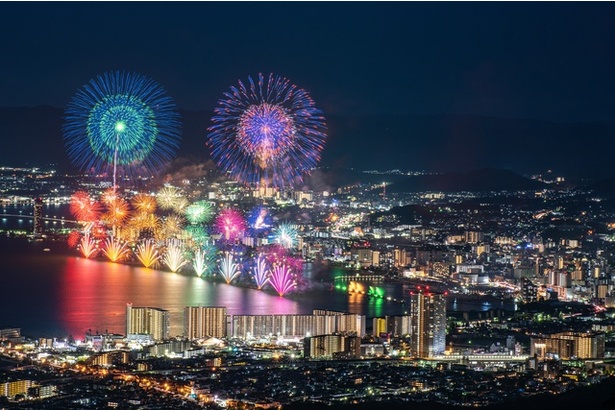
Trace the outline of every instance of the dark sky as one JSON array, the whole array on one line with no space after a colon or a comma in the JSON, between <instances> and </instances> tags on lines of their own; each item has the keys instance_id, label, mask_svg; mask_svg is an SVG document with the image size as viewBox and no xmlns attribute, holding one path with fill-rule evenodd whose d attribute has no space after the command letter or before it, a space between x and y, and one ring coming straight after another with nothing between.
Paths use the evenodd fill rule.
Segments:
<instances>
[{"instance_id":1,"label":"dark sky","mask_svg":"<svg viewBox=\"0 0 615 410\"><path fill-rule=\"evenodd\" d=\"M615 4L611 3L332 3L122 3L0 3L0 106L33 106L45 104L63 108L77 89L96 75L112 68L141 72L162 84L182 110L211 110L222 93L239 79L260 72L281 74L311 93L318 106L329 114L468 114L561 121L615 121Z\"/></svg>"}]
</instances>

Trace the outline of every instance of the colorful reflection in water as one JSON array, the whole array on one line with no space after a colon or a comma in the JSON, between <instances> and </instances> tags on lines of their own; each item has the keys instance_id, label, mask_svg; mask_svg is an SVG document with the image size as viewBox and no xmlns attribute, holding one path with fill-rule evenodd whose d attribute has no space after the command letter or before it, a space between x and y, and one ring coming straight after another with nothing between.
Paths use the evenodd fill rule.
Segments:
<instances>
[{"instance_id":1,"label":"colorful reflection in water","mask_svg":"<svg viewBox=\"0 0 615 410\"><path fill-rule=\"evenodd\" d=\"M263 291L202 279L188 273L178 274L74 256L78 253L73 249L67 249L65 243L53 242L31 242L0 237L0 256L3 278L0 308L5 326L22 327L22 334L34 337L65 337L69 334L82 339L87 329L125 334L125 305L130 302L137 306L149 306L167 309L171 312L172 335L181 334L183 306L191 305L227 306L229 314L306 314L315 309L337 310L366 315L368 319L377 316L403 314L409 306L390 300L403 298L400 284L358 282L365 288L371 285L384 288L385 298L377 300L359 292L348 293L348 282L341 282L338 290L332 276L346 272L314 264L305 264L304 275L309 285L301 291L281 298L271 290ZM453 300L449 300L449 310L487 310L490 306L460 300L453 306ZM513 305L502 302L498 307L512 309Z\"/></svg>"},{"instance_id":2,"label":"colorful reflection in water","mask_svg":"<svg viewBox=\"0 0 615 410\"><path fill-rule=\"evenodd\" d=\"M107 331L125 334L125 309L127 302L137 306L151 306L166 309L171 312L171 335L180 335L182 331L184 305L196 305L227 306L229 314L268 314L303 313L297 302L252 289L220 283L206 281L195 276L174 275L169 273L140 267L116 264L80 258L68 257L58 288L60 326L78 339L89 329L101 332Z\"/></svg>"}]
</instances>

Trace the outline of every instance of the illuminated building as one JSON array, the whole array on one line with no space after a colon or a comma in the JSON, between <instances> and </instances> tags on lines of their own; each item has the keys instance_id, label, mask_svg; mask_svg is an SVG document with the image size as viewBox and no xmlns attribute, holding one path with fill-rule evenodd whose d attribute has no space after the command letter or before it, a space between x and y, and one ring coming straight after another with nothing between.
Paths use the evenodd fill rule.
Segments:
<instances>
[{"instance_id":1,"label":"illuminated building","mask_svg":"<svg viewBox=\"0 0 615 410\"><path fill-rule=\"evenodd\" d=\"M537 301L538 297L537 292L538 294L538 287L529 279L523 276L522 281L522 294L523 300L527 303Z\"/></svg>"},{"instance_id":2,"label":"illuminated building","mask_svg":"<svg viewBox=\"0 0 615 410\"><path fill-rule=\"evenodd\" d=\"M547 335L543 335L531 338L531 355L542 359L555 357L565 360L575 358L580 359L603 358L605 350L605 335L601 333L587 332L589 333L573 332L563 332Z\"/></svg>"},{"instance_id":3,"label":"illuminated building","mask_svg":"<svg viewBox=\"0 0 615 410\"><path fill-rule=\"evenodd\" d=\"M184 336L190 339L209 337L223 338L227 336L226 325L227 312L226 307L185 306L184 309Z\"/></svg>"},{"instance_id":4,"label":"illuminated building","mask_svg":"<svg viewBox=\"0 0 615 410\"><path fill-rule=\"evenodd\" d=\"M247 339L251 337L259 338L273 335L277 336L299 338L337 333L355 334L359 336L365 336L365 316L361 315L339 312L320 310L314 310L313 315L233 315L232 320L232 337Z\"/></svg>"},{"instance_id":5,"label":"illuminated building","mask_svg":"<svg viewBox=\"0 0 615 410\"><path fill-rule=\"evenodd\" d=\"M418 291L411 294L410 301L411 344L410 348L412 356L421 357L431 357L434 355L441 354L445 351L446 343L446 299L444 294L425 291L420 288Z\"/></svg>"},{"instance_id":6,"label":"illuminated building","mask_svg":"<svg viewBox=\"0 0 615 410\"><path fill-rule=\"evenodd\" d=\"M411 332L412 317L408 315L403 315L401 316L387 316L385 319L387 328L389 333L396 336L402 336L409 335Z\"/></svg>"},{"instance_id":7,"label":"illuminated building","mask_svg":"<svg viewBox=\"0 0 615 410\"><path fill-rule=\"evenodd\" d=\"M397 248L393 250L394 266L407 266L411 264L411 257L408 253L406 249L399 249Z\"/></svg>"},{"instance_id":8,"label":"illuminated building","mask_svg":"<svg viewBox=\"0 0 615 410\"><path fill-rule=\"evenodd\" d=\"M383 334L387 334L387 322L385 318L374 318L373 321L373 332L374 336L378 336L378 337Z\"/></svg>"},{"instance_id":9,"label":"illuminated building","mask_svg":"<svg viewBox=\"0 0 615 410\"><path fill-rule=\"evenodd\" d=\"M42 213L43 203L41 198L36 198L34 202L33 219L33 236L37 237L41 236L43 232L43 226Z\"/></svg>"},{"instance_id":10,"label":"illuminated building","mask_svg":"<svg viewBox=\"0 0 615 410\"><path fill-rule=\"evenodd\" d=\"M126 330L127 336L148 334L155 340L164 340L169 338L170 330L169 311L163 309L148 307L133 307L130 302L126 308Z\"/></svg>"},{"instance_id":11,"label":"illuminated building","mask_svg":"<svg viewBox=\"0 0 615 410\"><path fill-rule=\"evenodd\" d=\"M474 243L483 242L484 238L484 234L482 232L476 231L466 231L464 234L464 238L466 243Z\"/></svg>"},{"instance_id":12,"label":"illuminated building","mask_svg":"<svg viewBox=\"0 0 615 410\"><path fill-rule=\"evenodd\" d=\"M14 381L9 381L4 383L0 383L0 396L5 396L9 398L13 398L17 395L25 395L28 391L29 388L34 387L39 384L31 380L16 380Z\"/></svg>"},{"instance_id":13,"label":"illuminated building","mask_svg":"<svg viewBox=\"0 0 615 410\"><path fill-rule=\"evenodd\" d=\"M304 338L304 357L309 358L330 358L335 357L356 358L360 356L361 341L359 337L355 336L333 335L322 335Z\"/></svg>"}]
</instances>

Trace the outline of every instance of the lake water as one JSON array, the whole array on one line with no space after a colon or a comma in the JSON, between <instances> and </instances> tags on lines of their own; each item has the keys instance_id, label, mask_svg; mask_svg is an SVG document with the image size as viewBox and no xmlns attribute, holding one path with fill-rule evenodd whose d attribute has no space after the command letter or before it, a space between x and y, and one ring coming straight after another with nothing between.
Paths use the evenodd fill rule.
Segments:
<instances>
[{"instance_id":1,"label":"lake water","mask_svg":"<svg viewBox=\"0 0 615 410\"><path fill-rule=\"evenodd\" d=\"M1 237L0 242L0 327L20 327L25 336L74 337L81 340L87 330L125 334L125 309L127 302L137 306L149 306L170 310L172 335L182 334L184 305L227 306L229 314L308 314L314 309L325 309L364 314L369 318L379 316L405 314L407 304L348 293L331 286L333 276L344 273L318 265L306 264L304 271L307 287L300 292L282 298L273 293L196 277L191 271L175 274L170 272L83 258L77 251L68 249L63 242L30 242L24 239ZM493 307L513 308L502 303L494 306L478 302L460 301L454 304L449 300L449 310L487 310ZM401 284L381 283L386 295L399 300L404 300ZM28 215L28 208L10 209L11 214L15 211ZM17 223L14 217L7 217L4 223L10 225ZM21 224L30 224L24 219Z\"/></svg>"}]
</instances>

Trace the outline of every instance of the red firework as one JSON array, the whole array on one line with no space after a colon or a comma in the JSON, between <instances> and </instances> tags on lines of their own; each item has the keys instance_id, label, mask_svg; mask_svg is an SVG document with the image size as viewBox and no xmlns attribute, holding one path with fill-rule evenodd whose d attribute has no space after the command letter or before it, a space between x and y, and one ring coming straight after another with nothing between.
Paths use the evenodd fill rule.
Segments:
<instances>
[{"instance_id":1,"label":"red firework","mask_svg":"<svg viewBox=\"0 0 615 410\"><path fill-rule=\"evenodd\" d=\"M76 248L80 240L81 234L77 231L71 231L67 239L67 243L70 248Z\"/></svg>"},{"instance_id":2,"label":"red firework","mask_svg":"<svg viewBox=\"0 0 615 410\"><path fill-rule=\"evenodd\" d=\"M92 201L88 193L83 191L78 191L71 197L70 206L70 212L77 220L85 222L94 222L99 220L102 212L102 208L101 204L95 201Z\"/></svg>"}]
</instances>

